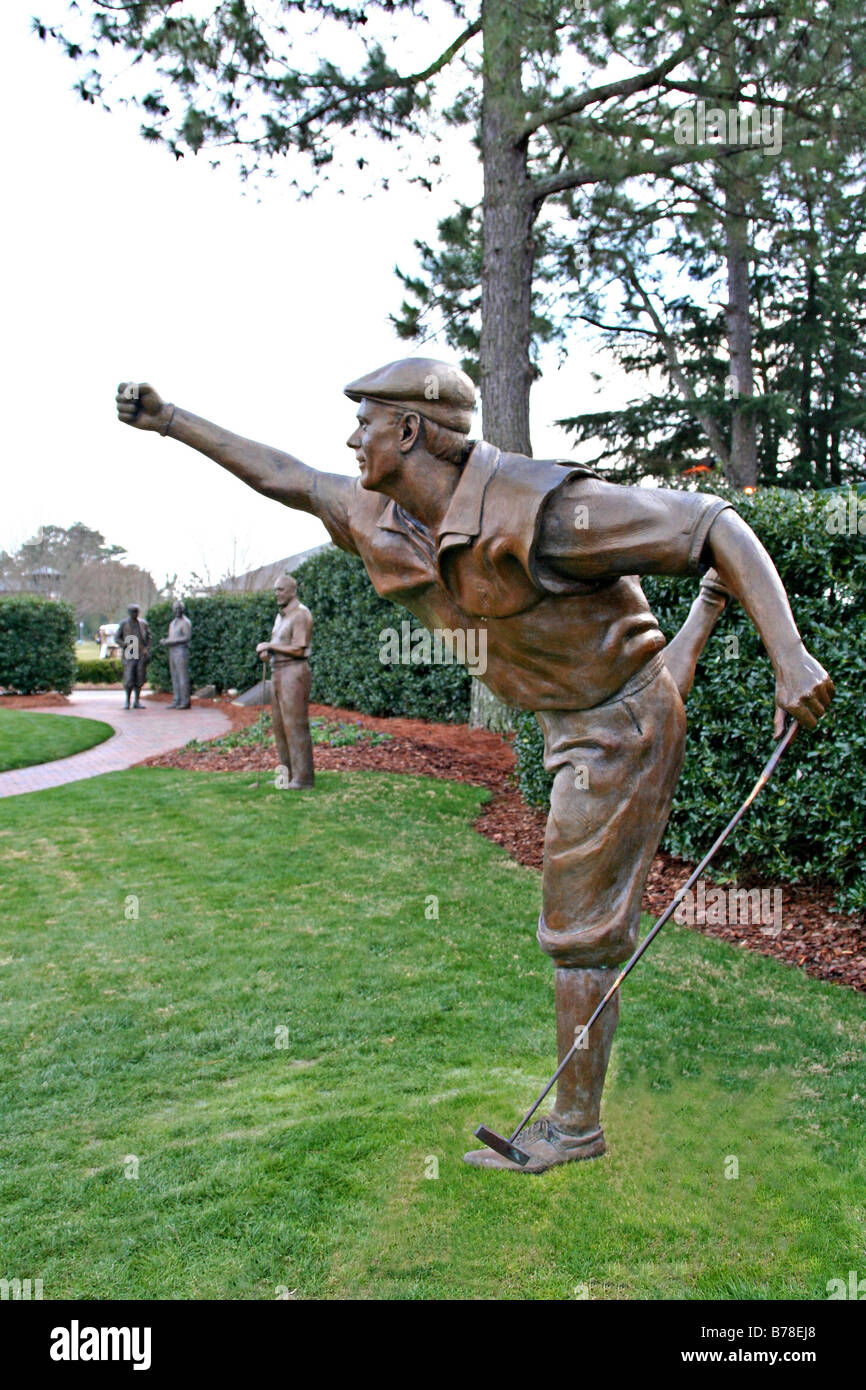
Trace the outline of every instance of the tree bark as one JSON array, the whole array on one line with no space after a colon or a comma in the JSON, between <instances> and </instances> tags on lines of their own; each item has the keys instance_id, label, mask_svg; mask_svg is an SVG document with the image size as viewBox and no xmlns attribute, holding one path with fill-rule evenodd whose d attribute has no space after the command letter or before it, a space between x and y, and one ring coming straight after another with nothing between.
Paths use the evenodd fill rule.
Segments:
<instances>
[{"instance_id":1,"label":"tree bark","mask_svg":"<svg viewBox=\"0 0 866 1390\"><path fill-rule=\"evenodd\" d=\"M529 399L532 376L530 356L531 302L534 257L533 228L535 210L527 167L526 105L522 85L522 54L520 9L507 0L483 0L482 11L484 53L481 134L483 176L480 371L484 438L507 451L530 455Z\"/></svg>"},{"instance_id":2,"label":"tree bark","mask_svg":"<svg viewBox=\"0 0 866 1390\"><path fill-rule=\"evenodd\" d=\"M480 375L483 438L501 449L530 456L529 403L532 372L530 355L532 290L534 263L533 225L536 211L527 168L526 106L522 84L522 52L520 10L508 0L482 0L483 74L481 141L483 174ZM472 680L470 724L503 732L513 728L513 712L476 679Z\"/></svg>"},{"instance_id":3,"label":"tree bark","mask_svg":"<svg viewBox=\"0 0 866 1390\"><path fill-rule=\"evenodd\" d=\"M730 369L734 384L733 408L731 426L729 480L737 487L754 486L757 482L757 436L754 414L741 406L754 396L754 378L752 356L752 332L750 312L750 286L747 206L740 179L734 174L726 191L725 206L725 225L728 301L726 307L726 327L730 356Z\"/></svg>"},{"instance_id":4,"label":"tree bark","mask_svg":"<svg viewBox=\"0 0 866 1390\"><path fill-rule=\"evenodd\" d=\"M754 397L754 382L750 304L748 189L741 171L743 157L735 155L730 158L725 185L724 226L728 297L725 314L730 360L730 373L734 384L729 466L726 471L729 481L739 488L757 485L757 434L754 413L741 405ZM726 6L731 11L722 30L722 42L724 85L730 93L730 110L738 111L740 83L736 58L736 29L732 10L729 2Z\"/></svg>"},{"instance_id":5,"label":"tree bark","mask_svg":"<svg viewBox=\"0 0 866 1390\"><path fill-rule=\"evenodd\" d=\"M811 468L813 461L813 351L815 320L815 297L817 286L817 279L814 269L810 264L806 274L806 300L801 328L803 347L802 351L798 430L800 459L803 464Z\"/></svg>"}]
</instances>

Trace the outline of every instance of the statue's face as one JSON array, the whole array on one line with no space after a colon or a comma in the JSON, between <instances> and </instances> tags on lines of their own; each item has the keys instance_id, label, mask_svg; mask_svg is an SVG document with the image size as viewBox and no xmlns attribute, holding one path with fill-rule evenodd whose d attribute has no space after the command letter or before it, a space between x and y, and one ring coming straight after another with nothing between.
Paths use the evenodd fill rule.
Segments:
<instances>
[{"instance_id":1,"label":"statue's face","mask_svg":"<svg viewBox=\"0 0 866 1390\"><path fill-rule=\"evenodd\" d=\"M359 464L361 486L369 490L379 490L385 481L401 471L405 451L401 447L401 416L391 407L365 398L360 403L357 413L357 427L347 441L347 446L354 451Z\"/></svg>"},{"instance_id":2,"label":"statue's face","mask_svg":"<svg viewBox=\"0 0 866 1390\"><path fill-rule=\"evenodd\" d=\"M294 580L289 576L280 576L275 583L274 588L275 595L277 602L280 607L284 607L295 595L297 590L297 586Z\"/></svg>"},{"instance_id":3,"label":"statue's face","mask_svg":"<svg viewBox=\"0 0 866 1390\"><path fill-rule=\"evenodd\" d=\"M173 612L175 617L179 617L183 615L184 611L184 605L180 601L176 601L173 606Z\"/></svg>"},{"instance_id":4,"label":"statue's face","mask_svg":"<svg viewBox=\"0 0 866 1390\"><path fill-rule=\"evenodd\" d=\"M131 619L136 619L139 613L139 609L137 605L130 605L128 608L128 614Z\"/></svg>"}]
</instances>

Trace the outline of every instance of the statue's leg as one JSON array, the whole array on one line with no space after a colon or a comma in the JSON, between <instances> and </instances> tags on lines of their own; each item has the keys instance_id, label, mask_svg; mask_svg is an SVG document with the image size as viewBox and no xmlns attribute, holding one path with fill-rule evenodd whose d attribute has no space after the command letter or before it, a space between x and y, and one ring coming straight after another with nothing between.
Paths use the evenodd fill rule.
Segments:
<instances>
[{"instance_id":1,"label":"statue's leg","mask_svg":"<svg viewBox=\"0 0 866 1390\"><path fill-rule=\"evenodd\" d=\"M284 674L286 668L274 665L271 675L272 700L271 707L273 732L280 766L285 767L291 781L292 769L290 748L286 730Z\"/></svg>"},{"instance_id":2,"label":"statue's leg","mask_svg":"<svg viewBox=\"0 0 866 1390\"><path fill-rule=\"evenodd\" d=\"M311 684L311 673L308 661L297 661L287 668L286 690L287 694L286 707L287 713L286 726L291 754L292 777L291 784L294 789L311 788L314 782L313 755L309 723L309 699Z\"/></svg>"},{"instance_id":3,"label":"statue's leg","mask_svg":"<svg viewBox=\"0 0 866 1390\"><path fill-rule=\"evenodd\" d=\"M188 646L182 646L177 649L178 657L178 690L177 699L179 708L184 709L190 708L190 654Z\"/></svg>"},{"instance_id":4,"label":"statue's leg","mask_svg":"<svg viewBox=\"0 0 866 1390\"><path fill-rule=\"evenodd\" d=\"M545 734L545 767L554 774L543 866L543 909L538 928L539 945L552 957L556 971L557 1056L561 1059L637 944L642 894L650 866L664 829L683 758L685 717L682 701L664 662L657 658L648 672L653 677L614 701L584 712L546 712L538 716ZM619 1014L619 997L615 996L560 1079L553 1110L523 1131L516 1142L532 1159L524 1170L489 1149L465 1155L474 1165L537 1173L560 1163L599 1156L606 1147L600 1124L600 1103Z\"/></svg>"},{"instance_id":5,"label":"statue's leg","mask_svg":"<svg viewBox=\"0 0 866 1390\"><path fill-rule=\"evenodd\" d=\"M559 1079L551 1119L558 1129L573 1136L601 1135L600 1108L603 1088L619 1016L620 1001L617 993L610 1002ZM557 967L555 971L555 992L558 1062L569 1051L581 1029L616 978L619 967L605 968Z\"/></svg>"},{"instance_id":6,"label":"statue's leg","mask_svg":"<svg viewBox=\"0 0 866 1390\"><path fill-rule=\"evenodd\" d=\"M123 686L125 694L125 709L130 709L130 700L134 682L134 673L135 663L128 660L123 660Z\"/></svg>"},{"instance_id":7,"label":"statue's leg","mask_svg":"<svg viewBox=\"0 0 866 1390\"><path fill-rule=\"evenodd\" d=\"M180 702L179 687L178 654L178 648L172 647L169 650L169 663L173 698L170 708L177 708Z\"/></svg>"}]
</instances>

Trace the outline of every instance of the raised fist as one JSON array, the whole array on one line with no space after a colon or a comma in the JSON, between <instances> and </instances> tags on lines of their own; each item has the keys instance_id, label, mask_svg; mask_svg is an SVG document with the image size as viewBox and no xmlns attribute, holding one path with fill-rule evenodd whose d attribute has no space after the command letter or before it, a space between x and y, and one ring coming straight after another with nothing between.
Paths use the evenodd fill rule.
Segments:
<instances>
[{"instance_id":1,"label":"raised fist","mask_svg":"<svg viewBox=\"0 0 866 1390\"><path fill-rule=\"evenodd\" d=\"M118 417L121 422L144 430L159 431L163 430L169 417L169 408L151 386L145 383L120 383L117 390L116 400Z\"/></svg>"}]
</instances>

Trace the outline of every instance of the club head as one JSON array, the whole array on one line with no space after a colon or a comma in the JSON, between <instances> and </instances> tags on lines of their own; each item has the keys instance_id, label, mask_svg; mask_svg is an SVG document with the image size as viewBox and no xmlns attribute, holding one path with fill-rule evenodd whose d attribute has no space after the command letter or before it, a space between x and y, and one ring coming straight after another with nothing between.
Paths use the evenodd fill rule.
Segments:
<instances>
[{"instance_id":1,"label":"club head","mask_svg":"<svg viewBox=\"0 0 866 1390\"><path fill-rule=\"evenodd\" d=\"M480 1123L474 1132L475 1136L481 1140L484 1144L521 1167L525 1167L530 1161L530 1156L524 1152L509 1140Z\"/></svg>"}]
</instances>

